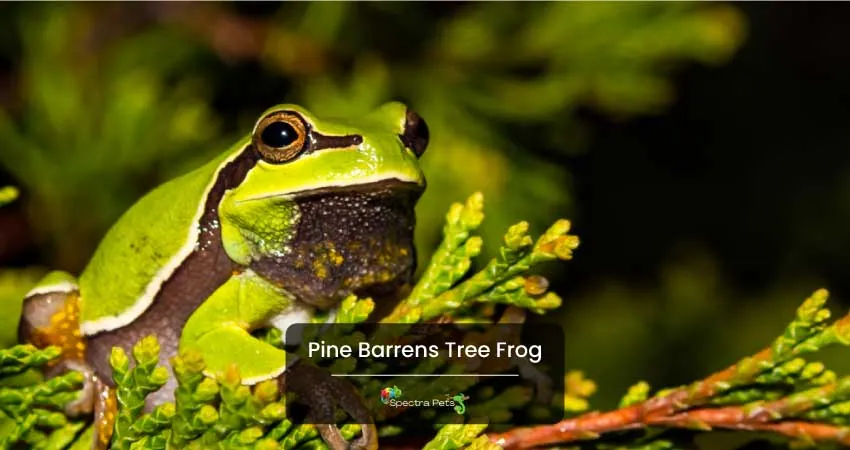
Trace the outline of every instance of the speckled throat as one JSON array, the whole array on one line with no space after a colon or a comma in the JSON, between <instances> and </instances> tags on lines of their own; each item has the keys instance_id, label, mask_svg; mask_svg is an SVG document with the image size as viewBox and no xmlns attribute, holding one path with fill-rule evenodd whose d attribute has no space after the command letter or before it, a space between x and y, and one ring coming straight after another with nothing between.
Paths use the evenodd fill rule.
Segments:
<instances>
[{"instance_id":1,"label":"speckled throat","mask_svg":"<svg viewBox=\"0 0 850 450\"><path fill-rule=\"evenodd\" d=\"M282 256L267 256L252 263L251 268L265 278L281 286L300 300L324 309L332 307L349 294L382 297L409 281L415 269L415 251L413 241L415 221L414 207L422 191L421 187L392 180L340 188L331 188L299 193L295 200L301 216L287 253Z\"/></svg>"}]
</instances>

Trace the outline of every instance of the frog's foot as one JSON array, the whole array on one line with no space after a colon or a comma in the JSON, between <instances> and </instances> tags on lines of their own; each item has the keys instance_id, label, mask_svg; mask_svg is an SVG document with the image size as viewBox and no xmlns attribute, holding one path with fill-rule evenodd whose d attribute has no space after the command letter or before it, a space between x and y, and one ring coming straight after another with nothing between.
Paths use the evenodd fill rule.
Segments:
<instances>
[{"instance_id":1,"label":"frog's foot","mask_svg":"<svg viewBox=\"0 0 850 450\"><path fill-rule=\"evenodd\" d=\"M71 417L77 417L89 415L93 412L96 393L97 391L99 382L91 367L83 361L64 359L56 365L49 368L45 371L45 375L48 379L70 371L76 371L84 374L84 382L79 396L74 400L65 405L65 414Z\"/></svg>"},{"instance_id":2,"label":"frog's foot","mask_svg":"<svg viewBox=\"0 0 850 450\"><path fill-rule=\"evenodd\" d=\"M299 361L289 368L281 378L281 383L285 383L286 388L297 394L310 409L310 421L315 424L326 444L333 450L374 450L378 448L377 430L363 399L351 384L339 378L335 378L322 369ZM361 426L361 436L354 441L348 442L342 435L335 421L335 410L338 405Z\"/></svg>"},{"instance_id":3,"label":"frog's foot","mask_svg":"<svg viewBox=\"0 0 850 450\"><path fill-rule=\"evenodd\" d=\"M554 395L554 389L552 380L547 374L526 359L522 358L515 358L513 361L522 379L531 381L535 386L535 395L536 401L545 404L551 401Z\"/></svg>"},{"instance_id":4,"label":"frog's foot","mask_svg":"<svg viewBox=\"0 0 850 450\"><path fill-rule=\"evenodd\" d=\"M58 364L45 371L45 376L52 377L71 371L78 371L84 375L84 383L81 391L77 399L66 404L64 410L66 415L70 417L90 416L94 412L94 429L91 450L107 450L112 434L117 411L117 403L114 391L99 379L90 366L84 362L77 360L61 360Z\"/></svg>"}]
</instances>

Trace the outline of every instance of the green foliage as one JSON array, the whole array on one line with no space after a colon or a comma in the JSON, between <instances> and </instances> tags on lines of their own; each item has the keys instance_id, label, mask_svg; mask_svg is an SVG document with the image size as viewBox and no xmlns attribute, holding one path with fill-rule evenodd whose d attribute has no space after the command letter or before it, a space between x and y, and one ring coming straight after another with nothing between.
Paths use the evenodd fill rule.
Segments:
<instances>
[{"instance_id":1,"label":"green foliage","mask_svg":"<svg viewBox=\"0 0 850 450\"><path fill-rule=\"evenodd\" d=\"M17 340L18 319L21 309L21 301L28 289L32 287L42 274L40 270L0 270L0 311L4 312L0 316L0 348L14 345ZM16 200L19 194L18 189L12 186L0 187L0 207Z\"/></svg>"},{"instance_id":2,"label":"green foliage","mask_svg":"<svg viewBox=\"0 0 850 450\"><path fill-rule=\"evenodd\" d=\"M483 195L477 192L464 203L451 205L443 232L444 238L409 297L402 301L397 309L383 321L390 323L408 323L421 320L426 321L447 313L459 319L479 303L500 303L522 307L537 313L556 308L561 302L557 295L546 291L547 282L539 276L521 276L535 265L556 259L568 260L579 243L577 236L567 235L570 225L566 220L557 221L535 242L528 234L528 222L521 222L509 228L502 240L503 244L499 249L499 257L493 259L480 271L459 283L471 266L472 260L481 249L482 241L480 237L471 235L483 222Z\"/></svg>"},{"instance_id":3,"label":"green foliage","mask_svg":"<svg viewBox=\"0 0 850 450\"><path fill-rule=\"evenodd\" d=\"M573 371L566 374L565 379L565 391L564 408L565 412L572 414L585 411L590 407L587 399L595 393L597 389L596 383L586 378L582 372L578 371Z\"/></svg>"},{"instance_id":4,"label":"green foliage","mask_svg":"<svg viewBox=\"0 0 850 450\"><path fill-rule=\"evenodd\" d=\"M17 340L18 319L21 311L22 301L25 295L45 273L40 269L0 269L0 348L7 347L15 344Z\"/></svg>"},{"instance_id":5,"label":"green foliage","mask_svg":"<svg viewBox=\"0 0 850 450\"><path fill-rule=\"evenodd\" d=\"M619 405L622 408L634 405L642 402L648 399L650 392L650 385L644 381L641 381L631 386L621 400Z\"/></svg>"},{"instance_id":6,"label":"green foliage","mask_svg":"<svg viewBox=\"0 0 850 450\"><path fill-rule=\"evenodd\" d=\"M114 429L113 446L120 449L128 449L138 442L146 448L164 448L167 441L166 429L175 413L173 404L158 405L152 413L142 414L146 397L164 385L169 376L165 367L157 367L159 351L159 345L155 338L148 337L141 340L133 349L135 364L131 369L129 358L123 350L117 347L113 348L109 361L113 371L113 379L117 385L116 396L120 406Z\"/></svg>"},{"instance_id":7,"label":"green foliage","mask_svg":"<svg viewBox=\"0 0 850 450\"><path fill-rule=\"evenodd\" d=\"M120 379L116 377L119 393L119 421L116 425L113 446L117 448L164 448L168 445L184 448L220 448L237 449L260 448L264 449L291 448L301 445L323 447L315 426L304 424L294 424L285 417L286 408L279 394L276 381L272 380L251 387L242 385L236 366L229 370L223 379L218 381L203 375L204 365L198 354L188 352L173 358L175 374L179 383L174 403L162 404L150 414L139 415L136 405L144 396L131 395L121 398L121 390L132 391L135 384L151 386L161 385L162 380L155 372L163 367L150 370L156 366L158 349L155 339L149 338L140 342L134 349L135 368L127 370L127 357L123 356L112 359L113 368L121 371ZM346 425L340 430L347 439L354 437L359 430L359 425ZM127 418L122 424L121 417Z\"/></svg>"},{"instance_id":8,"label":"green foliage","mask_svg":"<svg viewBox=\"0 0 850 450\"><path fill-rule=\"evenodd\" d=\"M833 409L834 404L843 400L847 394L845 387L850 381L850 377L837 379L835 373L827 369L822 362L807 362L801 355L817 352L828 346L837 345L850 346L850 315L829 324L831 313L825 306L828 293L824 290L818 290L799 307L795 318L769 348L753 356L742 359L731 368L729 376L716 380L704 380L688 386L689 393L688 405L695 406L709 403L718 405L735 404L746 404L749 408L767 405L764 401L749 402L759 399L775 399L778 395L785 394L789 409L784 408L774 411L771 418L777 420L811 413L817 410L820 417L841 422L846 421L839 410Z\"/></svg>"},{"instance_id":9,"label":"green foliage","mask_svg":"<svg viewBox=\"0 0 850 450\"><path fill-rule=\"evenodd\" d=\"M0 206L2 206L12 202L17 199L19 193L16 187L11 186L7 186L0 189Z\"/></svg>"},{"instance_id":10,"label":"green foliage","mask_svg":"<svg viewBox=\"0 0 850 450\"><path fill-rule=\"evenodd\" d=\"M418 246L424 256L439 242L440 218L455 193L481 190L497 207L481 230L485 256L498 255L498 238L515 217L527 217L533 230L552 221L552 211L566 212L572 201L567 170L549 164L547 155L580 153L588 137L576 112L586 106L619 117L658 112L674 98L670 77L677 66L692 61L715 65L728 59L743 40L744 26L740 14L728 5L691 3L640 3L620 5L569 3L473 3L445 6L451 14L436 14L423 5L318 2L313 4L281 3L268 20L246 20L229 5L124 7L120 10L89 4L21 8L8 22L21 56L16 67L16 100L0 107L0 163L29 195L28 214L51 266L74 271L80 269L103 232L131 202L152 186L204 160L231 144L212 111L213 99L233 98L240 134L247 132L258 112L280 101L299 101L323 116L358 115L391 98L404 98L428 120L433 142L422 160L430 184L419 205ZM218 24L227 23L230 35L251 39L221 39ZM263 86L264 93L254 93L244 85ZM413 30L410 37L400 37L399 28ZM78 214L80 204L88 205L86 214Z\"/></svg>"},{"instance_id":11,"label":"green foliage","mask_svg":"<svg viewBox=\"0 0 850 450\"><path fill-rule=\"evenodd\" d=\"M68 418L61 412L64 405L75 399L82 384L83 374L76 372L71 372L45 380L26 371L43 368L48 362L57 358L60 352L57 348L38 349L29 345L21 345L0 351L0 448L10 448L17 443L23 443L34 448L55 449L65 448L73 441L86 422Z\"/></svg>"},{"instance_id":12,"label":"green foliage","mask_svg":"<svg viewBox=\"0 0 850 450\"><path fill-rule=\"evenodd\" d=\"M449 450L467 447L470 448L499 448L498 446L494 446L488 442L476 442L478 436L486 429L486 425L458 425L450 424L441 428L433 439L423 447L423 450Z\"/></svg>"},{"instance_id":13,"label":"green foliage","mask_svg":"<svg viewBox=\"0 0 850 450\"><path fill-rule=\"evenodd\" d=\"M151 413L140 415L145 396L163 384L167 375L164 367L156 367L159 350L156 340L152 337L142 340L134 349L135 366L131 369L126 355L119 351L114 352L111 363L115 372L115 380L118 387L119 414L112 445L117 448L163 448L167 445L190 448L207 448L217 444L224 448L278 448L279 441L284 438L303 440L305 434L285 419L285 405L279 401L276 383L272 381L259 384L252 389L242 384L235 366L219 382L203 375L204 365L198 354L188 353L173 358L174 373L179 383L175 396L175 403L167 403L159 406Z\"/></svg>"},{"instance_id":14,"label":"green foliage","mask_svg":"<svg viewBox=\"0 0 850 450\"><path fill-rule=\"evenodd\" d=\"M198 49L173 32L154 30L106 40L95 40L94 35L105 26L95 22L102 19L93 8L71 5L26 8L18 26L23 55L19 68L21 107L14 110L0 108L0 163L28 194L31 223L44 247L56 252L56 266L80 268L107 225L113 222L125 208L148 188L138 183L167 160L170 166L179 165L179 155L214 145L209 134L196 132L215 124L209 108L208 93L198 81L186 73L185 69L197 55ZM86 205L86 214L79 214L78 205ZM210 155L211 149L195 158Z\"/></svg>"},{"instance_id":15,"label":"green foliage","mask_svg":"<svg viewBox=\"0 0 850 450\"><path fill-rule=\"evenodd\" d=\"M850 314L830 323L831 312L825 307L828 292L819 289L798 308L795 317L780 336L767 348L701 380L683 386L661 390L651 396L648 384L642 382L631 387L616 410L571 418L552 426L538 426L532 438L527 430L511 430L495 438L507 448L570 443L587 440L601 440L603 449L617 440L617 431L643 429L645 434L618 440L629 442L628 448L667 448L691 445L694 436L664 437L659 430L673 428L702 432L722 429L770 432L782 437L795 446L850 445L850 376L839 377L820 362L803 358L831 346L850 346Z\"/></svg>"},{"instance_id":16,"label":"green foliage","mask_svg":"<svg viewBox=\"0 0 850 450\"><path fill-rule=\"evenodd\" d=\"M430 184L419 205L419 248L430 249L442 224L436 213L447 208L454 192L479 190L499 208L490 212L481 233L486 242L498 243L498 237L516 216L527 217L533 226L543 226L553 218L548 211L563 211L573 201L565 185L570 174L545 162L541 149L570 155L582 151L585 134L575 112L584 105L620 117L657 112L673 99L673 89L668 77L677 65L693 59L711 65L727 60L743 39L744 23L737 11L726 5L689 3L649 3L613 4L562 2L528 4L492 3L461 4L454 15L432 18L433 24L408 50L407 58L393 58L380 46L363 58L348 45L361 28L356 22L357 14L377 8L415 29L422 20L412 19L407 5L351 5L331 3L311 4L303 16L285 21L306 44L294 47L295 59L313 57L315 45L325 50L319 54L347 56L320 62L321 71L298 77L299 67L281 63L270 50L265 62L297 80L298 99L321 114L360 114L389 97L407 98L428 122L432 130L432 143L422 160ZM268 48L280 47L286 43L269 38ZM484 247L485 254L498 255L497 247ZM354 59L353 69L345 71L348 56ZM331 16L340 20L305 20ZM395 39L388 35L387 46Z\"/></svg>"},{"instance_id":17,"label":"green foliage","mask_svg":"<svg viewBox=\"0 0 850 450\"><path fill-rule=\"evenodd\" d=\"M559 258L558 246L541 250L527 234L552 220L552 211L565 211L572 201L567 170L548 164L552 154L574 154L582 150L589 137L575 111L584 106L618 117L659 112L674 96L670 76L682 62L722 63L733 53L743 38L743 21L735 9L723 4L673 3L608 5L600 3L463 4L454 7L457 14L435 15L422 5L323 3L281 5L273 22L257 21L234 35L258 36L260 52L232 47L251 40L233 39L227 52L213 36L205 42L200 6L181 18L180 9L138 14L133 26L116 26L114 10L82 4L20 9L15 29L22 55L14 80L19 83L18 95L0 110L0 165L16 178L30 200L26 207L49 265L78 270L107 226L143 191L204 159L229 144L212 113L212 93L238 91L242 133L259 110L282 100L300 101L320 114L355 115L391 97L406 98L428 121L434 139L422 162L429 177L429 188L419 205L418 255L427 259L443 226L446 236L417 286L395 318L413 322L450 313L456 321L485 319L495 303L507 303L543 313L561 304L541 277L514 274L536 258ZM683 312L670 302L659 312L639 299L629 308L622 292L585 302L600 310L572 313L570 345L583 345L582 336L602 345L617 345L618 365L604 372L631 377L622 367L638 368L652 363L653 338L696 324L706 308ZM166 421L189 442L226 431L210 429L219 422L219 386L202 376L197 362L186 369L181 387L190 387L173 411L145 417L128 409L122 437L156 447L163 442ZM39 275L36 270L0 272L0 347L12 344L22 295ZM497 208L488 212L488 221L481 225L480 206L460 208L454 225L441 223L440 214L457 191L482 190ZM214 86L215 79L230 79L238 59L264 63L263 74L250 64L251 80L267 80L261 99L232 82ZM312 428L281 421L272 439L288 446L320 442ZM787 379L824 377L815 361L800 366L794 357L775 370ZM778 399L787 389L768 393L765 384L749 394L745 386L711 400L713 406L771 395ZM369 299L350 299L349 321L356 322L368 316L374 306ZM587 384L564 399L569 411L577 413L587 409ZM238 27L243 23L230 6L213 5L227 20L206 22ZM136 406L148 387L138 379L121 397ZM500 241L498 237L517 215L531 219ZM640 402L649 390L641 384L624 399L624 405ZM229 65L206 64L203 84L197 76L212 51ZM563 255L570 250L563 222L556 231ZM489 264L461 282L479 254ZM487 447L486 437L469 442L455 436L445 441ZM638 317L645 332L636 339L628 320ZM753 338L755 327L741 326L734 339ZM659 439L633 448L668 448L669 440ZM403 40L387 21L415 31ZM256 432L248 431L240 438L249 443ZM587 316L605 317L595 327ZM382 435L404 431L384 426ZM657 326L663 320L678 321L667 328ZM712 364L717 360L705 355L700 364ZM281 342L272 331L263 338ZM463 235L477 230L484 238Z\"/></svg>"}]
</instances>

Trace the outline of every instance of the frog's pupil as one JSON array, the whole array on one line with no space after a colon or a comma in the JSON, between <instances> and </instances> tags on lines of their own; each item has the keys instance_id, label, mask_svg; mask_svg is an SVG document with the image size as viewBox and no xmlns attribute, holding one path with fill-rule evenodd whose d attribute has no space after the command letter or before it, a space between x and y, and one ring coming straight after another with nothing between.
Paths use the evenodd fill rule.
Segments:
<instances>
[{"instance_id":1,"label":"frog's pupil","mask_svg":"<svg viewBox=\"0 0 850 450\"><path fill-rule=\"evenodd\" d=\"M277 148L283 148L295 142L298 138L297 132L293 126L286 122L281 121L269 124L262 132L261 137L263 143L270 147Z\"/></svg>"}]
</instances>

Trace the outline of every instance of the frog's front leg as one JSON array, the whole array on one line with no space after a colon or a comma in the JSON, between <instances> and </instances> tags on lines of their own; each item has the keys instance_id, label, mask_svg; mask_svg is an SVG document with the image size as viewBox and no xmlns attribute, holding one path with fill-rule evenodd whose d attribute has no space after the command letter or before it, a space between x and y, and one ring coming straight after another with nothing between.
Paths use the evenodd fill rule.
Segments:
<instances>
[{"instance_id":1,"label":"frog's front leg","mask_svg":"<svg viewBox=\"0 0 850 450\"><path fill-rule=\"evenodd\" d=\"M377 431L369 411L365 406L365 402L351 384L340 378L335 378L325 371L315 366L298 361L291 366L280 380L282 390L288 389L294 392L310 406L311 420L319 431L324 441L333 449L374 450L378 448ZM361 424L361 436L355 441L348 443L334 423L336 405L341 406L356 422Z\"/></svg>"},{"instance_id":2,"label":"frog's front leg","mask_svg":"<svg viewBox=\"0 0 850 450\"><path fill-rule=\"evenodd\" d=\"M279 382L308 400L310 407L318 411L325 411L339 405L361 424L363 435L359 440L350 444L344 440L336 424L317 425L325 442L335 450L356 449L373 449L377 447L377 437L374 425L353 386L328 376L320 376L304 364L297 364L289 368L295 372L288 376L286 352L250 335L251 330L265 325L273 318L279 318L283 315L306 316L311 312L310 307L294 301L286 292L270 283L252 271L246 270L233 276L210 296L192 315L184 326L180 341L180 349L195 349L200 352L207 366L207 375L220 378L234 362L239 369L244 384L255 384L262 381L277 378ZM315 396L314 392L323 392L328 395Z\"/></svg>"}]
</instances>

